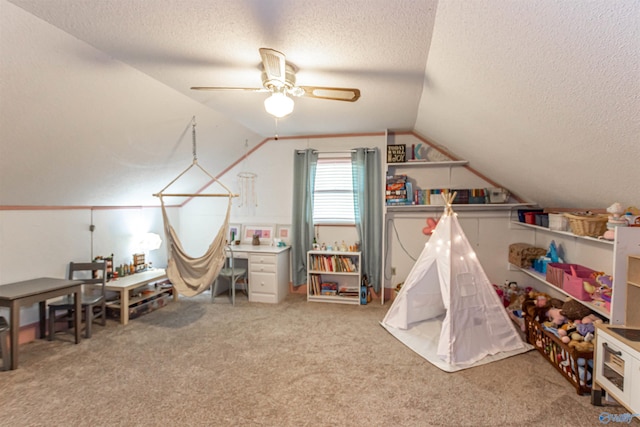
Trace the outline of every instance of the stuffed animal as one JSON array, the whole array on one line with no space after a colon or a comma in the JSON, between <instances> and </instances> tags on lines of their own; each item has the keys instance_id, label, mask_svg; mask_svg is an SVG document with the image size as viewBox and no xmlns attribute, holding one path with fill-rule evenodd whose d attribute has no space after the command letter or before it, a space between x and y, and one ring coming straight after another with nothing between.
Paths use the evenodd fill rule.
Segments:
<instances>
[{"instance_id":1,"label":"stuffed animal","mask_svg":"<svg viewBox=\"0 0 640 427\"><path fill-rule=\"evenodd\" d=\"M558 329L558 335L563 343L568 344L571 340L570 336L574 332L576 332L576 324L573 322L569 320Z\"/></svg>"},{"instance_id":2,"label":"stuffed animal","mask_svg":"<svg viewBox=\"0 0 640 427\"><path fill-rule=\"evenodd\" d=\"M576 325L576 327L577 333L584 337L588 334L594 334L595 332L595 325L592 323L580 323Z\"/></svg>"},{"instance_id":3,"label":"stuffed animal","mask_svg":"<svg viewBox=\"0 0 640 427\"><path fill-rule=\"evenodd\" d=\"M522 309L527 315L533 319L537 319L542 320L546 318L546 313L551 306L550 302L551 298L547 294L531 290L527 295L525 300L522 305Z\"/></svg>"},{"instance_id":4,"label":"stuffed animal","mask_svg":"<svg viewBox=\"0 0 640 427\"><path fill-rule=\"evenodd\" d=\"M428 218L426 219L427 225L422 231L424 235L431 235L435 229L437 225L439 219Z\"/></svg>"},{"instance_id":5,"label":"stuffed animal","mask_svg":"<svg viewBox=\"0 0 640 427\"><path fill-rule=\"evenodd\" d=\"M593 360L590 359L588 362L583 358L578 358L577 362L578 366L578 369L580 385L584 386L590 382L592 377L591 372Z\"/></svg>"},{"instance_id":6,"label":"stuffed animal","mask_svg":"<svg viewBox=\"0 0 640 427\"><path fill-rule=\"evenodd\" d=\"M569 347L575 348L576 351L581 352L592 352L594 348L594 344L592 342L582 341L576 341L572 340L568 345L569 345Z\"/></svg>"},{"instance_id":7,"label":"stuffed animal","mask_svg":"<svg viewBox=\"0 0 640 427\"><path fill-rule=\"evenodd\" d=\"M561 309L552 307L547 311L547 316L550 321L552 322L555 328L558 328L564 324L567 320L567 319L562 313Z\"/></svg>"},{"instance_id":8,"label":"stuffed animal","mask_svg":"<svg viewBox=\"0 0 640 427\"><path fill-rule=\"evenodd\" d=\"M568 299L562 306L562 314L570 320L573 321L580 319L582 319L591 314L591 310L573 299Z\"/></svg>"}]
</instances>

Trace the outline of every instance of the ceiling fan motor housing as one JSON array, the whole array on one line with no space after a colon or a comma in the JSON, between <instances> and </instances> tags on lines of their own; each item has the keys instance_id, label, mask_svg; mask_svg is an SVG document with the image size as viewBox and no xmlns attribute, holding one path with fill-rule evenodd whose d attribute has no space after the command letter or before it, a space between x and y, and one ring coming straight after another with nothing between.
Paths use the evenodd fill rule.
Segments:
<instances>
[{"instance_id":1,"label":"ceiling fan motor housing","mask_svg":"<svg viewBox=\"0 0 640 427\"><path fill-rule=\"evenodd\" d=\"M270 90L274 89L276 90L285 88L290 93L294 87L295 88L296 79L295 74L295 69L289 64L285 64L285 74L284 79L275 78L274 76L270 79L268 75L264 70L262 73L262 81L265 88Z\"/></svg>"}]
</instances>

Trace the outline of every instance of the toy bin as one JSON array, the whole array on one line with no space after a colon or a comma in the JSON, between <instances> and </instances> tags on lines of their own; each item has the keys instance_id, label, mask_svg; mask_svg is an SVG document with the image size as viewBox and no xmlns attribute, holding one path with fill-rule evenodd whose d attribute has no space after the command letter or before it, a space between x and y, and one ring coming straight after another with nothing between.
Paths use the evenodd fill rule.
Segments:
<instances>
[{"instance_id":1,"label":"toy bin","mask_svg":"<svg viewBox=\"0 0 640 427\"><path fill-rule=\"evenodd\" d=\"M535 225L535 222L536 212L525 212L524 216L525 220L525 223L533 225Z\"/></svg>"},{"instance_id":2,"label":"toy bin","mask_svg":"<svg viewBox=\"0 0 640 427\"><path fill-rule=\"evenodd\" d=\"M571 273L571 266L580 267L580 266L576 264L556 263L550 263L547 265L546 276L546 281L561 289L563 288L564 273Z\"/></svg>"},{"instance_id":3,"label":"toy bin","mask_svg":"<svg viewBox=\"0 0 640 427\"><path fill-rule=\"evenodd\" d=\"M563 215L565 214L559 213L548 213L549 225L549 229L557 231L569 231L569 222L568 218Z\"/></svg>"},{"instance_id":4,"label":"toy bin","mask_svg":"<svg viewBox=\"0 0 640 427\"><path fill-rule=\"evenodd\" d=\"M547 213L536 213L535 216L535 225L547 228L549 227L549 218Z\"/></svg>"},{"instance_id":5,"label":"toy bin","mask_svg":"<svg viewBox=\"0 0 640 427\"><path fill-rule=\"evenodd\" d=\"M517 210L518 220L519 222L524 223L526 222L525 214L528 212L535 212L533 213L539 212L543 212L543 209L519 209ZM534 216L534 220L535 222L535 218Z\"/></svg>"},{"instance_id":6,"label":"toy bin","mask_svg":"<svg viewBox=\"0 0 640 427\"><path fill-rule=\"evenodd\" d=\"M531 268L534 259L535 259L546 254L546 249L542 248L538 248L526 243L514 243L509 245L509 255L508 257L509 263L522 268Z\"/></svg>"},{"instance_id":7,"label":"toy bin","mask_svg":"<svg viewBox=\"0 0 640 427\"><path fill-rule=\"evenodd\" d=\"M608 215L586 214L573 214L565 213L564 216L568 218L571 231L573 234L581 236L598 237L604 234L607 229L606 225L608 220Z\"/></svg>"},{"instance_id":8,"label":"toy bin","mask_svg":"<svg viewBox=\"0 0 640 427\"><path fill-rule=\"evenodd\" d=\"M580 352L564 343L552 333L544 329L540 323L525 313L524 318L526 340L550 363L576 388L577 394L582 395L591 394L591 381L593 366L593 351L584 351Z\"/></svg>"},{"instance_id":9,"label":"toy bin","mask_svg":"<svg viewBox=\"0 0 640 427\"><path fill-rule=\"evenodd\" d=\"M592 301L591 294L586 291L584 283L586 282L595 288L599 287L593 275L595 271L586 267L581 266L577 266L577 268L563 274L563 290L581 301Z\"/></svg>"}]
</instances>

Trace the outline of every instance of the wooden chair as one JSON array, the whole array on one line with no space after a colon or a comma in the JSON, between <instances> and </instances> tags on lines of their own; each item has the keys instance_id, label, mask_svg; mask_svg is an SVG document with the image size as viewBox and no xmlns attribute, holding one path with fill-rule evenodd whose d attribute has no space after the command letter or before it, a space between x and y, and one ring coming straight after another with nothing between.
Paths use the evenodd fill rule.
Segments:
<instances>
[{"instance_id":1,"label":"wooden chair","mask_svg":"<svg viewBox=\"0 0 640 427\"><path fill-rule=\"evenodd\" d=\"M3 370L8 371L11 365L11 355L8 348L7 342L9 327L8 323L4 317L0 316L0 354L2 358L3 364Z\"/></svg>"},{"instance_id":2,"label":"wooden chair","mask_svg":"<svg viewBox=\"0 0 640 427\"><path fill-rule=\"evenodd\" d=\"M226 250L226 258L225 265L219 273L212 287L211 297L213 303L218 290L218 284L221 277L229 283L229 289L231 296L232 305L235 305L235 294L237 283L243 283L247 298L249 294L247 274L247 269L243 267L238 267L235 262L232 246L227 244ZM241 278L243 282L239 282Z\"/></svg>"},{"instance_id":3,"label":"wooden chair","mask_svg":"<svg viewBox=\"0 0 640 427\"><path fill-rule=\"evenodd\" d=\"M104 262L78 263L70 262L69 267L68 280L83 280L82 302L81 300L82 312L80 315L84 315L85 329L85 338L91 338L92 322L101 317L100 325L106 326L106 300L105 291L107 276L106 269L108 265ZM48 339L52 340L55 333L55 323L59 320L66 320L70 322L73 318L74 312L74 300L73 295L69 295L60 300L49 303L48 335ZM65 311L66 315L61 319L56 319L56 314L60 311Z\"/></svg>"}]
</instances>

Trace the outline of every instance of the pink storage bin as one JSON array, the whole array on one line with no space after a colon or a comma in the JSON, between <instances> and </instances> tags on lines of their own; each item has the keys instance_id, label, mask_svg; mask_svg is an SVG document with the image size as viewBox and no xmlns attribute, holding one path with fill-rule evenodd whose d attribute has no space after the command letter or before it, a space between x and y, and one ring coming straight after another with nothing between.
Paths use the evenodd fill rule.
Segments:
<instances>
[{"instance_id":1,"label":"pink storage bin","mask_svg":"<svg viewBox=\"0 0 640 427\"><path fill-rule=\"evenodd\" d=\"M581 266L573 267L573 270L568 273L564 273L563 282L563 290L572 296L582 301L591 301L592 299L590 294L585 290L584 281L595 287L598 287L596 280L592 278L592 275L595 271L586 267Z\"/></svg>"},{"instance_id":2,"label":"pink storage bin","mask_svg":"<svg viewBox=\"0 0 640 427\"><path fill-rule=\"evenodd\" d=\"M559 288L563 288L564 274L567 273L571 273L571 265L575 268L582 267L576 264L560 263L550 263L547 265L546 276L546 281L550 283Z\"/></svg>"}]
</instances>

